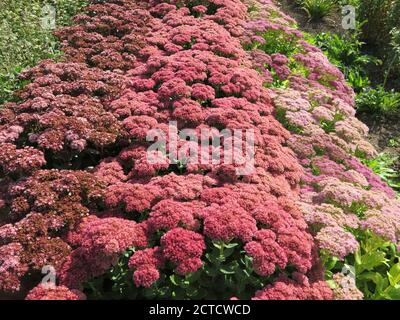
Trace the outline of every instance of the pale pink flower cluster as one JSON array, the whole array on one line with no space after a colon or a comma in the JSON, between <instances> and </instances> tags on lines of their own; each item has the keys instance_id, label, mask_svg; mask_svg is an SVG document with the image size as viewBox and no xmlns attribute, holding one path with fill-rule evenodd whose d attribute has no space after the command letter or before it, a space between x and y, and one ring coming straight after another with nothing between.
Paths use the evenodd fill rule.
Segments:
<instances>
[{"instance_id":1,"label":"pale pink flower cluster","mask_svg":"<svg viewBox=\"0 0 400 320\"><path fill-rule=\"evenodd\" d=\"M295 69L284 78L288 80L287 88L269 88L273 100L276 113L292 133L288 144L296 154L305 171L299 204L320 248L342 259L347 255L356 251L359 245L355 237L349 230L354 229L367 229L397 244L400 244L400 202L396 200L394 192L375 174L360 162L356 157L373 157L377 154L375 148L367 141L368 127L355 117L354 100L355 93L346 83L343 75L338 68L332 65L321 50L305 42L292 20L287 18L271 0L249 1L256 10L250 14L251 20L246 24L243 38L245 43L258 43L257 48L250 50L248 54L254 66L263 77L266 83L271 83L271 70L273 66L272 52L259 50L265 48L264 34L279 34L279 41L285 41L292 46L293 52L289 57L300 67L300 71ZM274 69L279 77L279 70Z\"/></svg>"}]
</instances>

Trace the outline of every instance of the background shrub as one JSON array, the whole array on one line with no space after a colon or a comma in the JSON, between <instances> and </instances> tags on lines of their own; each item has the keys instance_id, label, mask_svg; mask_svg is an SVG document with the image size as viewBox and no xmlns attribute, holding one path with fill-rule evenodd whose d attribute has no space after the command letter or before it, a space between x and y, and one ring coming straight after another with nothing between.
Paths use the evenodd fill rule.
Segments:
<instances>
[{"instance_id":1,"label":"background shrub","mask_svg":"<svg viewBox=\"0 0 400 320\"><path fill-rule=\"evenodd\" d=\"M53 5L56 9L56 26L63 26L69 24L73 16L82 9L87 2L86 0L53 0L49 1L41 0L21 0L17 1L9 0L0 1L0 92L0 105L12 98L12 92L24 86L25 82L19 79L17 75L23 70L28 67L33 66L43 59L54 58L60 55L58 43L56 39L53 35L53 30L43 28L41 23L44 12L43 9L45 5Z\"/></svg>"},{"instance_id":2,"label":"background shrub","mask_svg":"<svg viewBox=\"0 0 400 320\"><path fill-rule=\"evenodd\" d=\"M372 113L376 118L385 114L393 114L399 112L400 106L400 93L393 90L389 91L386 91L383 86L379 86L375 88L366 88L357 96L356 100L357 104L358 112L368 112Z\"/></svg>"},{"instance_id":3,"label":"background shrub","mask_svg":"<svg viewBox=\"0 0 400 320\"><path fill-rule=\"evenodd\" d=\"M363 37L367 42L372 43L388 43L390 40L389 30L390 28L388 21L390 14L394 1L392 0L364 0L359 2L359 6L357 12L359 21L367 21L367 23L363 25L362 29L363 33L362 32Z\"/></svg>"},{"instance_id":4,"label":"background shrub","mask_svg":"<svg viewBox=\"0 0 400 320\"><path fill-rule=\"evenodd\" d=\"M359 40L359 31L342 35L327 33L322 33L317 35L312 42L323 50L331 62L341 69L345 76L348 82L356 92L360 92L364 88L371 84L366 71L366 66L373 64L379 64L382 62L374 57L369 55L363 54L361 50L364 44L365 43Z\"/></svg>"}]
</instances>

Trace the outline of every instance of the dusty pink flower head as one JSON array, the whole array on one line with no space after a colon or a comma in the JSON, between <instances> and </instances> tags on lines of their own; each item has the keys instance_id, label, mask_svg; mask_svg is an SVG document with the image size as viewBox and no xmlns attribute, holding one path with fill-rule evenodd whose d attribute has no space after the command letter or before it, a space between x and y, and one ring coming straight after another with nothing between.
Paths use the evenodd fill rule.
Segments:
<instances>
[{"instance_id":1,"label":"dusty pink flower head","mask_svg":"<svg viewBox=\"0 0 400 320\"><path fill-rule=\"evenodd\" d=\"M320 281L312 283L304 282L300 282L283 277L282 277L270 285L267 285L264 289L257 291L254 300L332 300L333 296L332 291L324 281Z\"/></svg>"},{"instance_id":2,"label":"dusty pink flower head","mask_svg":"<svg viewBox=\"0 0 400 320\"><path fill-rule=\"evenodd\" d=\"M22 258L23 248L19 243L11 243L7 245L0 246L0 291L7 292L18 292L21 284L20 280L25 273L28 269L28 265L22 262Z\"/></svg>"},{"instance_id":3,"label":"dusty pink flower head","mask_svg":"<svg viewBox=\"0 0 400 320\"><path fill-rule=\"evenodd\" d=\"M145 247L147 244L147 239L145 231L141 225L133 221L117 218L105 218L101 219L94 216L90 216L85 218L78 228L69 234L68 238L70 242L75 245L79 245L86 250L91 253L97 252L98 254L109 255L122 252L131 246L140 247Z\"/></svg>"},{"instance_id":4,"label":"dusty pink flower head","mask_svg":"<svg viewBox=\"0 0 400 320\"><path fill-rule=\"evenodd\" d=\"M282 269L286 268L287 258L284 249L280 247L276 240L276 235L270 230L261 230L256 233L254 241L248 242L245 246L246 253L253 258L253 266L256 273L262 276L268 276L274 272L277 265Z\"/></svg>"},{"instance_id":5,"label":"dusty pink flower head","mask_svg":"<svg viewBox=\"0 0 400 320\"><path fill-rule=\"evenodd\" d=\"M40 284L31 290L26 297L25 300L86 300L85 294L78 290L73 289L71 290L64 286L51 286L47 287L46 285Z\"/></svg>"},{"instance_id":6,"label":"dusty pink flower head","mask_svg":"<svg viewBox=\"0 0 400 320\"><path fill-rule=\"evenodd\" d=\"M197 220L199 212L205 206L200 202L180 202L167 199L168 200L163 200L157 203L157 205L153 207L149 217L146 222L151 230L169 230L179 226L183 226L187 229L193 230L197 230L200 225L199 220Z\"/></svg>"},{"instance_id":7,"label":"dusty pink flower head","mask_svg":"<svg viewBox=\"0 0 400 320\"><path fill-rule=\"evenodd\" d=\"M176 265L176 271L181 274L184 274L194 272L202 267L203 263L201 257L205 248L205 244L203 236L198 233L180 228L176 228L167 232L161 239L161 244L163 255L166 258Z\"/></svg>"},{"instance_id":8,"label":"dusty pink flower head","mask_svg":"<svg viewBox=\"0 0 400 320\"><path fill-rule=\"evenodd\" d=\"M207 12L207 7L206 7L203 5L198 5L196 6L195 6L191 9L195 12L199 13L203 13L203 14Z\"/></svg>"},{"instance_id":9,"label":"dusty pink flower head","mask_svg":"<svg viewBox=\"0 0 400 320\"><path fill-rule=\"evenodd\" d=\"M331 255L342 259L350 253L354 253L358 249L359 245L356 239L351 233L346 231L339 227L325 227L317 234L316 239L318 241L319 247L324 249L328 251Z\"/></svg>"},{"instance_id":10,"label":"dusty pink flower head","mask_svg":"<svg viewBox=\"0 0 400 320\"><path fill-rule=\"evenodd\" d=\"M220 240L229 241L235 238L240 239L245 242L250 241L257 230L256 221L248 212L239 206L234 201L220 206L215 204L208 207L203 210L204 222L204 234L214 240Z\"/></svg>"},{"instance_id":11,"label":"dusty pink flower head","mask_svg":"<svg viewBox=\"0 0 400 320\"><path fill-rule=\"evenodd\" d=\"M136 251L130 259L128 265L130 269L134 269L133 279L135 284L137 287L142 286L147 288L151 286L154 282L158 280L160 275L159 269L163 267L165 262L165 258L163 256L162 251L160 247L152 247L154 248L143 249L145 250Z\"/></svg>"}]
</instances>

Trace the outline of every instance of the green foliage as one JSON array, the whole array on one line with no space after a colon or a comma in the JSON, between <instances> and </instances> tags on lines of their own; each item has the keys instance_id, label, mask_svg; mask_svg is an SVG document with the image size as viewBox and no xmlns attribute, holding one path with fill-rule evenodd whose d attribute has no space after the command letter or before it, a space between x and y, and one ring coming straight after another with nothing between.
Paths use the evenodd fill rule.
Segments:
<instances>
[{"instance_id":1,"label":"green foliage","mask_svg":"<svg viewBox=\"0 0 400 320\"><path fill-rule=\"evenodd\" d=\"M335 7L337 3L333 0L301 0L300 3L301 7L305 10L310 20L311 21L316 22L320 21L325 17L329 15Z\"/></svg>"},{"instance_id":2,"label":"green foliage","mask_svg":"<svg viewBox=\"0 0 400 320\"><path fill-rule=\"evenodd\" d=\"M400 137L394 137L390 139L389 138L388 146L394 148L399 148L400 146Z\"/></svg>"},{"instance_id":3,"label":"green foliage","mask_svg":"<svg viewBox=\"0 0 400 320\"><path fill-rule=\"evenodd\" d=\"M379 44L386 44L390 41L390 37L389 33L390 29L389 22L390 13L395 2L396 1L390 0L361 0L357 8L357 19L360 21L367 21L362 27L362 37L370 43Z\"/></svg>"},{"instance_id":4,"label":"green foliage","mask_svg":"<svg viewBox=\"0 0 400 320\"><path fill-rule=\"evenodd\" d=\"M365 71L365 68L370 64L381 64L381 61L374 57L369 55L362 54L361 50L364 43L358 39L359 32L354 32L343 35L328 33L323 33L316 35L312 42L317 46L322 49L329 59L331 63L335 64L344 74L346 79L356 92L360 92L364 88L371 84Z\"/></svg>"},{"instance_id":5,"label":"green foliage","mask_svg":"<svg viewBox=\"0 0 400 320\"><path fill-rule=\"evenodd\" d=\"M386 114L392 114L398 112L400 109L400 93L393 90L387 92L381 85L376 88L364 88L361 93L357 95L356 101L358 112L367 112L372 113L376 116L380 116Z\"/></svg>"},{"instance_id":6,"label":"green foliage","mask_svg":"<svg viewBox=\"0 0 400 320\"><path fill-rule=\"evenodd\" d=\"M359 2L363 0L338 0L338 3L340 6L351 5L355 7L356 7L360 4L361 3Z\"/></svg>"},{"instance_id":7,"label":"green foliage","mask_svg":"<svg viewBox=\"0 0 400 320\"><path fill-rule=\"evenodd\" d=\"M391 36L390 47L388 57L388 65L385 72L385 77L384 81L383 86L385 86L389 77L392 73L397 72L397 74L400 70L400 26L398 27L394 27L390 32ZM400 8L398 13L400 14Z\"/></svg>"},{"instance_id":8,"label":"green foliage","mask_svg":"<svg viewBox=\"0 0 400 320\"><path fill-rule=\"evenodd\" d=\"M58 43L51 30L43 27L42 22L45 12L43 9L45 5L53 5L56 11L56 25L57 27L69 24L72 18L81 8L87 4L87 0L51 0L47 1L43 0L2 0L0 4L0 105L12 99L12 92L21 88L26 84L18 78L18 74L26 68L36 65L40 60L57 57L61 54Z\"/></svg>"},{"instance_id":9,"label":"green foliage","mask_svg":"<svg viewBox=\"0 0 400 320\"><path fill-rule=\"evenodd\" d=\"M288 34L284 31L280 30L269 30L258 35L264 38L265 42L263 44L256 42L249 46L245 46L245 49L248 50L254 49L256 48L262 50L268 54L280 53L288 57L290 57L299 51L298 38L297 36L292 34Z\"/></svg>"},{"instance_id":10,"label":"green foliage","mask_svg":"<svg viewBox=\"0 0 400 320\"><path fill-rule=\"evenodd\" d=\"M320 124L323 130L327 133L335 132L335 126L336 122L340 121L344 119L343 115L341 113L337 113L333 116L335 117L331 120L325 120L325 119L320 121Z\"/></svg>"},{"instance_id":11,"label":"green foliage","mask_svg":"<svg viewBox=\"0 0 400 320\"><path fill-rule=\"evenodd\" d=\"M389 16L388 23L391 37L390 44L390 50L389 57L390 61L387 72L390 73L391 69L394 69L394 71L399 72L400 70L400 18L399 20L400 14L400 0L395 0L393 6L389 12Z\"/></svg>"},{"instance_id":12,"label":"green foliage","mask_svg":"<svg viewBox=\"0 0 400 320\"><path fill-rule=\"evenodd\" d=\"M340 272L348 274L351 269L354 273L349 274L355 278L357 287L364 295L364 299L371 300L389 300L400 299L400 255L395 244L364 230L355 230L354 234L361 245L355 254L349 255L342 261L330 256L324 252L321 253L323 263L326 269L326 276L328 283L332 283L332 278L333 274Z\"/></svg>"},{"instance_id":13,"label":"green foliage","mask_svg":"<svg viewBox=\"0 0 400 320\"><path fill-rule=\"evenodd\" d=\"M371 83L368 77L369 76L364 75L364 72L358 69L354 69L350 68L347 73L347 79L346 77L347 82L351 85L355 92L357 92L357 93L361 91L365 88L371 85Z\"/></svg>"},{"instance_id":14,"label":"green foliage","mask_svg":"<svg viewBox=\"0 0 400 320\"><path fill-rule=\"evenodd\" d=\"M400 191L400 174L397 170L393 169L394 165L398 161L398 157L391 156L385 153L381 153L375 158L369 160L365 159L361 161L370 168L384 180L389 186L398 191Z\"/></svg>"},{"instance_id":15,"label":"green foliage","mask_svg":"<svg viewBox=\"0 0 400 320\"><path fill-rule=\"evenodd\" d=\"M361 30L362 32L361 37L370 44L379 46L384 60L384 69L385 79L383 85L385 88L389 75L394 76L399 73L400 69L400 0L364 0L358 2L356 6L357 18L359 22L363 22Z\"/></svg>"},{"instance_id":16,"label":"green foliage","mask_svg":"<svg viewBox=\"0 0 400 320\"><path fill-rule=\"evenodd\" d=\"M228 299L233 296L243 299L251 299L249 293L262 288L275 277L261 277L255 274L252 265L252 258L246 255L241 244L234 242L226 243L222 241L214 241L209 243L208 250L205 254L205 262L202 268L195 272L184 276L176 273L172 265L168 264L160 274L160 278L149 288L136 287L133 281L133 271L128 269L128 261L135 251L133 247L122 255L117 265L111 268L106 274L87 283L84 290L90 299Z\"/></svg>"},{"instance_id":17,"label":"green foliage","mask_svg":"<svg viewBox=\"0 0 400 320\"><path fill-rule=\"evenodd\" d=\"M356 282L357 286L364 294L365 299L379 300L384 299L400 299L400 264L399 260L400 254L394 244L368 232L361 232L359 236L360 240L360 247L354 256L354 263L356 278Z\"/></svg>"}]
</instances>

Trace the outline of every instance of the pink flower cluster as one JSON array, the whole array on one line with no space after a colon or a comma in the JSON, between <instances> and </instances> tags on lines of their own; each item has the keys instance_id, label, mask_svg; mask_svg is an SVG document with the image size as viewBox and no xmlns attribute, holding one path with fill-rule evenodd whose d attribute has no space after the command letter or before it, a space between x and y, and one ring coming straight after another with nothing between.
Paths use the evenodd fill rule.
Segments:
<instances>
[{"instance_id":1,"label":"pink flower cluster","mask_svg":"<svg viewBox=\"0 0 400 320\"><path fill-rule=\"evenodd\" d=\"M244 39L246 43L257 43L248 53L254 67L258 70L266 82L271 83L271 67L279 77L289 81L288 88L271 88L270 92L277 114L284 117L284 123L293 132L287 144L296 154L305 171L302 180L301 198L298 203L308 223L315 232L315 240L320 248L341 259L357 250L359 245L355 237L349 230L354 229L367 229L397 244L400 244L400 202L396 200L394 192L375 174L358 160L357 156L372 157L376 155L376 151L367 140L368 128L355 118L354 101L354 91L346 84L343 74L331 64L321 50L303 41L292 20L287 18L271 0L254 1L257 9L245 27ZM293 48L292 56L285 57L260 50L264 47L262 35L269 34L277 34ZM298 65L288 74L278 68L285 64L289 57Z\"/></svg>"},{"instance_id":2,"label":"pink flower cluster","mask_svg":"<svg viewBox=\"0 0 400 320\"><path fill-rule=\"evenodd\" d=\"M169 231L162 237L160 241L164 257L172 262L176 265L176 271L180 274L185 274L197 271L203 265L201 258L205 249L205 243L202 235L193 231L187 230L180 228L176 228Z\"/></svg>"},{"instance_id":3,"label":"pink flower cluster","mask_svg":"<svg viewBox=\"0 0 400 320\"><path fill-rule=\"evenodd\" d=\"M142 286L147 288L151 286L154 282L158 280L160 275L159 270L164 266L165 260L160 247L152 247L154 248L149 248L135 252L133 256L129 259L129 266L131 269L135 269L134 276L134 282L137 287Z\"/></svg>"},{"instance_id":4,"label":"pink flower cluster","mask_svg":"<svg viewBox=\"0 0 400 320\"><path fill-rule=\"evenodd\" d=\"M20 283L19 278L23 276L28 269L28 265L21 261L22 246L17 243L11 243L7 245L0 246L0 291L7 292L17 292L20 288Z\"/></svg>"},{"instance_id":5,"label":"pink flower cluster","mask_svg":"<svg viewBox=\"0 0 400 320\"><path fill-rule=\"evenodd\" d=\"M2 153L0 155L0 168L3 173L7 175L18 173L19 174L23 174L31 172L36 170L43 166L46 162L42 152L38 150L31 147L26 147L22 149L17 149L15 145L9 143L5 143L1 145L2 149Z\"/></svg>"},{"instance_id":6,"label":"pink flower cluster","mask_svg":"<svg viewBox=\"0 0 400 320\"><path fill-rule=\"evenodd\" d=\"M271 275L280 269L297 270L290 276L297 279L280 280L256 294L257 298L331 298L331 291L321 277L307 277L315 262L313 258L314 243L298 205L299 183L304 173L293 151L286 147L290 134L274 117L270 94L263 86L263 77L251 68L252 63L241 45L248 9L240 0L209 0L199 7L197 1L147 1L112 0L89 5L87 14L76 16L76 25L59 31L66 54L66 63L46 61L22 75L33 82L20 93L21 102L7 105L0 113L0 131L1 147L8 146L11 154L0 161L3 170L17 171L18 176L7 175L0 182L0 210L6 212L0 223L0 250L5 250L4 269L17 280L10 286L17 291L20 278L28 270L37 270L45 264L53 264L57 270L59 286L50 291L37 287L29 294L29 298L78 297L71 289L81 289L84 283L104 273L117 262L120 254L129 249L136 251L129 262L136 286L150 287L160 276L167 262L173 265L176 273L185 274L199 270L207 262L203 255L210 249L205 245L213 240L237 241L253 259L255 272L261 276ZM148 162L146 134L150 129L159 129L180 145L186 141L177 134L168 132L168 123L171 119L178 122L178 129L189 128L199 132L203 129L253 129L255 134L255 169L252 175L237 176L234 165L212 164L201 165L189 164L177 172L174 163L154 164ZM287 59L278 54L271 57L271 64L287 73ZM275 293L278 285L288 287L292 295ZM21 139L30 149L19 149ZM10 288L0 277L0 288ZM23 162L17 158L28 153ZM47 169L40 171L45 159ZM166 154L172 152L168 144Z\"/></svg>"},{"instance_id":7,"label":"pink flower cluster","mask_svg":"<svg viewBox=\"0 0 400 320\"><path fill-rule=\"evenodd\" d=\"M0 117L0 143L13 142L22 137L30 147L19 151L7 150L5 155L9 157L10 164L6 163L2 166L13 168L15 160L12 156L13 152L29 152L33 155L26 155L27 163L31 157L42 155L39 150L53 153L52 160L60 162L70 160L72 156L84 152L88 152L86 148L93 148L99 151L113 143L122 135L122 127L108 110L108 100L120 91L123 77L117 73L105 72L99 69L91 68L84 64L80 63L44 61L39 65L25 72L20 76L31 82L19 94L22 101L18 103L9 103L4 117ZM39 167L45 163L31 158L31 162L35 161L32 169Z\"/></svg>"},{"instance_id":8,"label":"pink flower cluster","mask_svg":"<svg viewBox=\"0 0 400 320\"><path fill-rule=\"evenodd\" d=\"M323 281L318 281L310 283L307 278L300 274L295 273L292 280L284 276L279 278L272 284L266 286L263 290L257 291L254 300L328 300L332 299L332 292Z\"/></svg>"},{"instance_id":9,"label":"pink flower cluster","mask_svg":"<svg viewBox=\"0 0 400 320\"><path fill-rule=\"evenodd\" d=\"M94 277L101 275L118 262L119 254L123 253L127 248L134 247L140 248L147 246L147 238L145 230L142 225L135 222L119 218L111 217L101 219L95 216L87 216L76 229L68 234L68 242L76 248L66 259L60 271L60 283L71 288L79 288L82 283Z\"/></svg>"},{"instance_id":10,"label":"pink flower cluster","mask_svg":"<svg viewBox=\"0 0 400 320\"><path fill-rule=\"evenodd\" d=\"M1 182L1 189L4 190L3 210L6 214L0 222L0 250L6 251L2 255L7 261L1 264L5 269L2 274L5 278L0 280L0 288L8 287L8 291L17 291L20 286L20 280L28 270L40 270L45 265L51 265L56 268L60 267L63 261L71 252L71 246L61 236L78 224L83 217L89 215L89 207L95 209L102 197L103 191L102 184L91 174L81 171L38 170L29 177L15 182L10 179L6 179ZM7 260L11 253L15 262L11 266Z\"/></svg>"},{"instance_id":11,"label":"pink flower cluster","mask_svg":"<svg viewBox=\"0 0 400 320\"><path fill-rule=\"evenodd\" d=\"M81 292L77 290L71 290L64 286L50 286L46 287L46 285L41 284L31 290L26 297L25 300L86 300L86 296Z\"/></svg>"}]
</instances>

